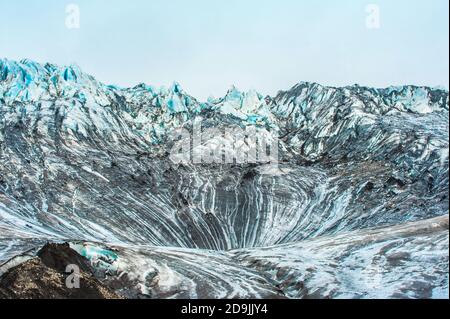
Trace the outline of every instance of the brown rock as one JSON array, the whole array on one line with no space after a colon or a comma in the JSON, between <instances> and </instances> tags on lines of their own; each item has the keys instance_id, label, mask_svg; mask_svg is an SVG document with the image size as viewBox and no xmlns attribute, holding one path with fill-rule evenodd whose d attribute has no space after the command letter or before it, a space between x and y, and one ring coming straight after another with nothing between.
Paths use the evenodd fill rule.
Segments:
<instances>
[{"instance_id":1,"label":"brown rock","mask_svg":"<svg viewBox=\"0 0 450 319\"><path fill-rule=\"evenodd\" d=\"M82 256L78 255L66 245L46 245L38 254L39 257L34 258L8 270L0 279L0 298L17 299L121 299L123 298L95 278L91 272L89 272L89 268ZM71 274L65 274L65 269L68 264L77 264L80 268L79 280L80 284L80 288L71 288L66 285L66 281Z\"/></svg>"}]
</instances>

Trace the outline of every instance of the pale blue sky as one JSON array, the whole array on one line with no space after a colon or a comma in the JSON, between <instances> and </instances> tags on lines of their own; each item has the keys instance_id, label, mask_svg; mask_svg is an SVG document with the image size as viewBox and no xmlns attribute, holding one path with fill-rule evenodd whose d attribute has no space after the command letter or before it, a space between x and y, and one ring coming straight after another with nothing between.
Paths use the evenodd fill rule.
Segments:
<instances>
[{"instance_id":1,"label":"pale blue sky","mask_svg":"<svg viewBox=\"0 0 450 319\"><path fill-rule=\"evenodd\" d=\"M204 100L208 95L222 96L233 83L241 89L256 89L264 94L273 94L280 89L287 89L299 81L312 81L336 86L356 83L373 86L412 84L449 87L449 31L448 0L190 0L75 0L69 1L47 0L0 0L0 57L15 59L30 58L37 61L64 64L76 63L84 70L105 83L130 86L143 82L154 85L168 85L175 79L191 94ZM81 10L81 29L70 30L65 27L65 6L70 3L77 3ZM377 3L380 8L381 28L374 30L366 28L366 4Z\"/></svg>"}]
</instances>

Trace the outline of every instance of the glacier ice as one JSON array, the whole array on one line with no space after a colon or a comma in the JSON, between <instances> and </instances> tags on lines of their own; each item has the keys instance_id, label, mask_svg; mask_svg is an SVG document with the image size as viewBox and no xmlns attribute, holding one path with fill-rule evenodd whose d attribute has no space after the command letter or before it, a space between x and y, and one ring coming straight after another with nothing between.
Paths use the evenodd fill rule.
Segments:
<instances>
[{"instance_id":1,"label":"glacier ice","mask_svg":"<svg viewBox=\"0 0 450 319\"><path fill-rule=\"evenodd\" d=\"M0 63L0 264L27 256L47 242L70 242L73 249L94 262L103 281L127 297L168 298L433 298L448 297L448 129L448 91L436 88L409 86L370 88L361 86L335 87L303 82L272 97L231 88L224 97L200 101L183 90L178 82L167 88L157 88L144 84L126 89L101 83L75 66L62 67L25 60L18 62L2 59ZM212 128L250 127L265 131L279 140L279 163L192 164L171 162L169 155L173 145L172 132L181 127L191 132L197 120L205 130ZM207 136L202 143L192 148L193 153L201 153L223 144L230 153L236 151L230 136ZM240 146L247 147L249 142L241 139Z\"/></svg>"}]
</instances>

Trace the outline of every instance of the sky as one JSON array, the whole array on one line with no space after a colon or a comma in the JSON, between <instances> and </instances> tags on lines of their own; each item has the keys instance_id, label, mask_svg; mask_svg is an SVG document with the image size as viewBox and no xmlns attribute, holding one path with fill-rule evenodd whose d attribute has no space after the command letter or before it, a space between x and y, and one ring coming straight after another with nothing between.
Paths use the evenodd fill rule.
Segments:
<instances>
[{"instance_id":1,"label":"sky","mask_svg":"<svg viewBox=\"0 0 450 319\"><path fill-rule=\"evenodd\" d=\"M339 86L357 84L378 87L407 84L449 87L449 0L219 0L20 0L0 0L0 57L15 60L27 58L43 63L48 62L63 65L76 64L102 82L126 87L133 86L143 82L154 86L169 85L175 80L190 94L200 99L223 96L233 83L242 90L255 89L261 93L273 95L279 90L286 90L301 81L317 82L326 85ZM79 20L74 11L65 12L70 3L79 7Z\"/></svg>"}]
</instances>

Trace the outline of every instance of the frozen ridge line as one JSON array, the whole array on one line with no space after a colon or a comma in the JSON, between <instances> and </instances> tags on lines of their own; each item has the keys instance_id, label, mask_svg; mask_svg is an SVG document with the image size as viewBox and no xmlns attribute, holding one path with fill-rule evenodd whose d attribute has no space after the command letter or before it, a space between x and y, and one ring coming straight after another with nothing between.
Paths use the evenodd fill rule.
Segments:
<instances>
[{"instance_id":1,"label":"frozen ridge line","mask_svg":"<svg viewBox=\"0 0 450 319\"><path fill-rule=\"evenodd\" d=\"M424 114L436 111L448 110L448 91L416 86L401 86L378 89L363 87L357 85L339 88L322 86L316 83L301 82L286 92L280 91L276 98L265 97L254 91L242 92L233 86L223 98L211 99L206 102L200 102L183 91L180 85L176 82L169 88L163 87L157 88L144 84L140 84L132 88L121 88L111 85L105 85L97 81L93 77L82 72L78 66L59 67L48 63L44 65L28 60L18 62L1 59L0 64L0 77L1 81L0 98L5 105L10 106L19 102L31 104L61 100L82 106L88 106L95 109L109 107L120 102L126 102L125 109L119 110L137 126L144 126L148 122L164 124L173 117L174 125L180 124L205 110L213 110L252 123L268 121L273 124L277 124L273 117L274 109L279 116L287 116L292 112L292 106L298 107L302 112L314 110L317 103L326 104L328 98L336 95L340 100L347 99L352 100L354 108L361 108L369 113L379 114L394 111L410 112ZM283 99L282 105L273 105L273 101ZM329 106L338 106L339 100L335 100ZM154 124L151 129L147 127L145 131L158 130ZM280 109L285 105L291 108ZM296 92L294 96L285 95Z\"/></svg>"}]
</instances>

